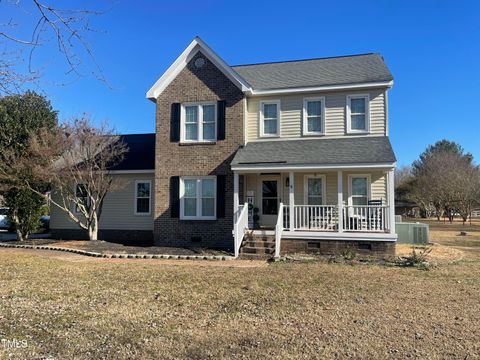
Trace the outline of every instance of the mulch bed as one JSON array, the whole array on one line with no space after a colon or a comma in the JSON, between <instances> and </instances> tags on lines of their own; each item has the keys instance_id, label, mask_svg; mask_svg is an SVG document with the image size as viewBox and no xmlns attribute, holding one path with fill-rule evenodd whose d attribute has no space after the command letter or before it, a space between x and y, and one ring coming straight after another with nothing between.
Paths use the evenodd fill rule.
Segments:
<instances>
[{"instance_id":1,"label":"mulch bed","mask_svg":"<svg viewBox=\"0 0 480 360\"><path fill-rule=\"evenodd\" d=\"M76 249L104 254L157 254L180 255L231 255L227 252L215 249L199 248L167 247L155 246L149 246L145 247L137 246L128 246L116 243L98 240L99 241L82 241L78 240L70 241L46 239L30 239L32 240L18 241L4 241L0 243L4 243L20 245L46 245L72 249Z\"/></svg>"}]
</instances>

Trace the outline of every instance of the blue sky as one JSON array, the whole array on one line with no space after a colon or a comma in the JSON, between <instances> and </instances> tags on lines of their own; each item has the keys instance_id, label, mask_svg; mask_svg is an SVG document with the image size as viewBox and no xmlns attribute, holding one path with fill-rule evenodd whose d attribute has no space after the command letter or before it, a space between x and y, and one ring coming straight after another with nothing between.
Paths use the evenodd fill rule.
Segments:
<instances>
[{"instance_id":1,"label":"blue sky","mask_svg":"<svg viewBox=\"0 0 480 360\"><path fill-rule=\"evenodd\" d=\"M381 52L396 80L389 96L390 136L400 165L412 162L427 145L445 137L458 142L480 160L480 114L478 110L480 90L480 2L476 1L315 1L244 1L238 2L214 0L190 1L119 1L114 3L101 1L80 1L78 6L94 4L96 8L112 8L109 12L93 19L93 26L105 32L90 33L88 38L95 52L95 56L112 86L108 87L88 75L89 67L84 67L85 76L68 85L58 87L57 83L65 81L63 62L54 46L47 46L36 53L34 61L45 73L39 85L59 111L61 120L83 112L90 113L96 121L107 120L120 133L154 132L154 104L145 98L145 93L195 36L199 35L230 65L372 52ZM27 28L29 17L23 14L18 24ZM14 14L15 9L8 9L0 15L0 20Z\"/></svg>"}]
</instances>

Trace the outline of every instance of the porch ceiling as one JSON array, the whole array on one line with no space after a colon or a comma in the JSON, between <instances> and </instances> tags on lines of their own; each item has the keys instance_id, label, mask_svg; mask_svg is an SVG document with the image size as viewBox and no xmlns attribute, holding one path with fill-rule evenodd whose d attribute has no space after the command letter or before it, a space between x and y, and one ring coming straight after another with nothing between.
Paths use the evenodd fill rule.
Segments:
<instances>
[{"instance_id":1,"label":"porch ceiling","mask_svg":"<svg viewBox=\"0 0 480 360\"><path fill-rule=\"evenodd\" d=\"M303 140L280 140L251 142L242 148L238 150L231 164L232 170L277 169L328 168L360 168L364 167L385 168L394 166L396 159L388 137L382 136L364 136L329 139L324 138Z\"/></svg>"}]
</instances>

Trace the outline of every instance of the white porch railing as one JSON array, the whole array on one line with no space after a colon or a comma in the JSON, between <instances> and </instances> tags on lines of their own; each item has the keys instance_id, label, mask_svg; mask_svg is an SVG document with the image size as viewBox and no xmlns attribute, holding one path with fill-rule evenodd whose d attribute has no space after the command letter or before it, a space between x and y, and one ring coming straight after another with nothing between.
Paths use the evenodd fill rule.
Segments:
<instances>
[{"instance_id":1,"label":"white porch railing","mask_svg":"<svg viewBox=\"0 0 480 360\"><path fill-rule=\"evenodd\" d=\"M234 215L234 228L233 232L234 240L234 256L237 257L239 256L239 252L245 233L248 228L248 203L243 204L245 205L239 206L238 211Z\"/></svg>"},{"instance_id":2,"label":"white porch railing","mask_svg":"<svg viewBox=\"0 0 480 360\"><path fill-rule=\"evenodd\" d=\"M389 206L365 205L367 206L343 206L343 219L342 230L350 232L386 232L390 229L389 212ZM308 231L339 231L339 214L337 205L293 205L294 217L294 223L293 230ZM290 229L289 218L289 212L290 210L288 206L284 206L281 216L284 229Z\"/></svg>"},{"instance_id":3,"label":"white porch railing","mask_svg":"<svg viewBox=\"0 0 480 360\"><path fill-rule=\"evenodd\" d=\"M344 230L347 231L370 232L385 232L390 229L389 222L389 206L372 205L364 206L354 206L350 205L344 207Z\"/></svg>"},{"instance_id":4,"label":"white porch railing","mask_svg":"<svg viewBox=\"0 0 480 360\"><path fill-rule=\"evenodd\" d=\"M277 224L276 222L275 233L275 258L279 258L280 254L281 239L284 228L284 207L283 203L280 203L278 211Z\"/></svg>"},{"instance_id":5,"label":"white porch railing","mask_svg":"<svg viewBox=\"0 0 480 360\"><path fill-rule=\"evenodd\" d=\"M338 219L338 209L336 205L294 205L294 229L305 230L328 231L333 231L337 229Z\"/></svg>"}]
</instances>

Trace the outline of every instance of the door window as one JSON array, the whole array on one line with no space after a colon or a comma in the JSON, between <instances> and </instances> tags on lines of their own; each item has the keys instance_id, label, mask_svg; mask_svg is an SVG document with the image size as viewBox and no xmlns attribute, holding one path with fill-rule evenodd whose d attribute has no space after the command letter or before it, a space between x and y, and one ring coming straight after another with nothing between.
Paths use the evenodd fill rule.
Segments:
<instances>
[{"instance_id":1,"label":"door window","mask_svg":"<svg viewBox=\"0 0 480 360\"><path fill-rule=\"evenodd\" d=\"M262 215L277 215L278 211L278 197L277 180L263 180L262 183Z\"/></svg>"}]
</instances>

